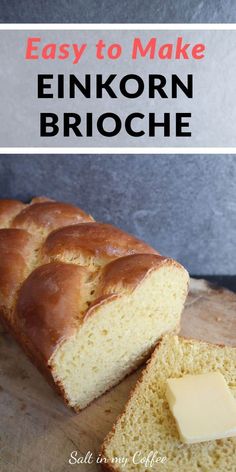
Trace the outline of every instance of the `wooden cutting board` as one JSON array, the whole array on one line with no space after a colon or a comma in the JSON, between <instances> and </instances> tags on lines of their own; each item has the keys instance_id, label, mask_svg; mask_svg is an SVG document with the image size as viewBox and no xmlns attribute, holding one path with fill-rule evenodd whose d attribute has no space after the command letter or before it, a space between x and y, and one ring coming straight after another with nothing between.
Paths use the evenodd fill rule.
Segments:
<instances>
[{"instance_id":1,"label":"wooden cutting board","mask_svg":"<svg viewBox=\"0 0 236 472\"><path fill-rule=\"evenodd\" d=\"M65 407L60 399L49 386L45 380L31 364L10 336L1 327L0 341L0 472L65 472L75 470L82 472L92 472L101 471L100 467L96 462L100 446L105 436L109 431L117 415L122 411L131 390L140 374L140 370L126 379L120 384L77 415ZM213 342L236 345L236 294L224 289L211 287L206 281L192 280L190 292L182 319L181 334ZM70 465L68 461L72 451L78 451L78 455L85 457L88 452L92 453L93 464Z\"/></svg>"}]
</instances>

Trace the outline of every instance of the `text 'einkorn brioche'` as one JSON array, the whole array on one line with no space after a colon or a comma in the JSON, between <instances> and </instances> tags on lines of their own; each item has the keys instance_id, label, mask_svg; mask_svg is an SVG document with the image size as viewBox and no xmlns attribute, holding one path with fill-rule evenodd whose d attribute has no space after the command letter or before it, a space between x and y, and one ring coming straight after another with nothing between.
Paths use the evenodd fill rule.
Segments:
<instances>
[{"instance_id":1,"label":"text 'einkorn brioche'","mask_svg":"<svg viewBox=\"0 0 236 472\"><path fill-rule=\"evenodd\" d=\"M0 292L0 314L2 319L38 368L52 380L67 403L79 411L141 364L164 333L178 330L181 313L187 293L188 281L187 271L174 260L161 256L152 248L143 242L111 225L94 222L92 217L76 207L42 198L36 198L28 205L12 200L0 200Z\"/></svg>"}]
</instances>

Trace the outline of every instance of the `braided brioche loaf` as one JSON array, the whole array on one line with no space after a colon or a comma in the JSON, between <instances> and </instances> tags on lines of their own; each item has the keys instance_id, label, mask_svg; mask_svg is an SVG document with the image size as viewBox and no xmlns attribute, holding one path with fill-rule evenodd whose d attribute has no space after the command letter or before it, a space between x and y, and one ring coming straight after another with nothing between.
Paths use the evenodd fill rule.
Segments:
<instances>
[{"instance_id":1,"label":"braided brioche loaf","mask_svg":"<svg viewBox=\"0 0 236 472\"><path fill-rule=\"evenodd\" d=\"M188 275L185 269L174 260L160 256L155 250L143 242L113 226L95 222L92 217L74 206L37 197L28 205L12 200L0 200L0 317L39 369L52 381L68 404L78 411L115 384L144 361L164 333L174 331L178 328L188 286Z\"/></svg>"}]
</instances>

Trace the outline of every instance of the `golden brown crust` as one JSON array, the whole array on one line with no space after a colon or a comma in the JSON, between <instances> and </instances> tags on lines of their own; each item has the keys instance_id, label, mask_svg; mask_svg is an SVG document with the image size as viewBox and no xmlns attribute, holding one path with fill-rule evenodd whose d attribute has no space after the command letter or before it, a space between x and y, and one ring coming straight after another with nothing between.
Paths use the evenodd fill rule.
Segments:
<instances>
[{"instance_id":1,"label":"golden brown crust","mask_svg":"<svg viewBox=\"0 0 236 472\"><path fill-rule=\"evenodd\" d=\"M34 256L34 251L36 247L34 237L24 230L18 229L0 229L0 306L1 306L10 310L14 301L16 291L28 274L30 270L30 266Z\"/></svg>"},{"instance_id":2,"label":"golden brown crust","mask_svg":"<svg viewBox=\"0 0 236 472\"><path fill-rule=\"evenodd\" d=\"M21 211L25 208L25 204L19 201L15 200L2 200L4 199L0 200L0 228L4 228L8 227L12 219Z\"/></svg>"},{"instance_id":3,"label":"golden brown crust","mask_svg":"<svg viewBox=\"0 0 236 472\"><path fill-rule=\"evenodd\" d=\"M98 287L94 301L89 305L90 293L90 273L88 269L77 265L58 262L53 262L41 266L34 270L24 282L19 292L15 313L15 318L17 322L17 329L24 332L25 336L31 340L32 350L35 350L35 357L41 350L41 355L47 363L60 342L74 334L75 330L88 316L95 315L97 310L101 305L109 302L124 293L126 288L133 289L137 286L150 270L160 267L163 263L172 261L156 255L143 255L126 256L117 260L105 267L105 274L101 278L102 283ZM124 269L124 278L122 281L122 273ZM116 271L115 262L118 266Z\"/></svg>"},{"instance_id":4,"label":"golden brown crust","mask_svg":"<svg viewBox=\"0 0 236 472\"><path fill-rule=\"evenodd\" d=\"M114 293L124 292L126 290L132 291L147 275L151 271L158 268L165 263L174 263L171 259L166 258L156 254L136 254L132 256L126 256L115 260L106 265L103 270L102 273L99 286L100 290L100 295L102 296Z\"/></svg>"},{"instance_id":5,"label":"golden brown crust","mask_svg":"<svg viewBox=\"0 0 236 472\"><path fill-rule=\"evenodd\" d=\"M150 246L134 237L111 225L94 222L91 216L71 205L55 202L45 197L38 197L28 205L15 201L0 201L0 218L7 229L0 229L0 315L34 363L51 379L50 359L56 349L64 340L69 338L91 315L95 316L100 306L135 289L149 272L160 267L164 264L177 264L171 259L163 258ZM58 385L58 390L65 397L62 385Z\"/></svg>"},{"instance_id":6,"label":"golden brown crust","mask_svg":"<svg viewBox=\"0 0 236 472\"><path fill-rule=\"evenodd\" d=\"M48 202L52 202L56 200L43 196L38 196L33 198L32 199L30 203L31 205L37 203Z\"/></svg>"},{"instance_id":7,"label":"golden brown crust","mask_svg":"<svg viewBox=\"0 0 236 472\"><path fill-rule=\"evenodd\" d=\"M61 227L88 221L93 221L92 217L84 212L80 209L68 204L49 201L40 201L42 202L29 205L20 212L16 216L12 222L12 227L30 229L35 227L43 230L49 233L54 230Z\"/></svg>"},{"instance_id":8,"label":"golden brown crust","mask_svg":"<svg viewBox=\"0 0 236 472\"><path fill-rule=\"evenodd\" d=\"M98 260L98 265L105 263L123 256L140 253L147 253L158 254L155 250L142 241L129 234L124 232L118 228L111 225L96 222L92 223L86 223L65 227L51 233L46 240L42 250L45 256L52 258L56 256L63 256L65 252L78 255L82 253L84 257L91 257Z\"/></svg>"},{"instance_id":9,"label":"golden brown crust","mask_svg":"<svg viewBox=\"0 0 236 472\"><path fill-rule=\"evenodd\" d=\"M57 345L64 339L72 336L78 323L83 309L84 289L88 276L88 272L85 268L70 264L54 262L39 267L33 271L25 281L20 289L16 305L15 314L16 324L17 330L24 332L25 336L31 340L32 349L35 353L36 357L39 351L45 362L47 363Z\"/></svg>"}]
</instances>

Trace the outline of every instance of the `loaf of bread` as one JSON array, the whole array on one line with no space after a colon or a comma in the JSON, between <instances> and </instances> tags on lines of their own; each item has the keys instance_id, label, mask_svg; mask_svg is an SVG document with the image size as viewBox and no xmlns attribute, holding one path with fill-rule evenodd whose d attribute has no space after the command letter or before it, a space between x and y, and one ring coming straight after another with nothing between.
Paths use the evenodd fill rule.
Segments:
<instances>
[{"instance_id":1,"label":"loaf of bread","mask_svg":"<svg viewBox=\"0 0 236 472\"><path fill-rule=\"evenodd\" d=\"M163 333L176 331L179 326L181 313L187 293L188 281L187 271L178 263L169 258L160 256L155 250L143 242L111 225L95 222L91 216L71 205L39 198L27 205L17 201L1 200L0 208L0 317L35 364L56 386L67 404L79 411L137 367L145 360Z\"/></svg>"},{"instance_id":2,"label":"loaf of bread","mask_svg":"<svg viewBox=\"0 0 236 472\"><path fill-rule=\"evenodd\" d=\"M184 444L180 441L176 423L168 404L166 396L166 379L171 378L177 378L189 374L199 374L217 371L221 371L236 400L236 348L215 345L197 341L184 339L173 335L166 335L156 348L148 364L130 397L124 412L119 418L103 444L104 469L114 472L128 471L143 472L147 470L173 472L232 472L236 470L236 437L193 444ZM127 464L122 463L122 458L127 458ZM153 459L152 467L149 465Z\"/></svg>"}]
</instances>

